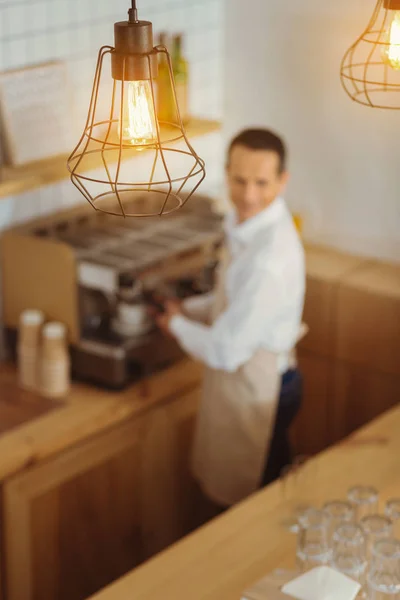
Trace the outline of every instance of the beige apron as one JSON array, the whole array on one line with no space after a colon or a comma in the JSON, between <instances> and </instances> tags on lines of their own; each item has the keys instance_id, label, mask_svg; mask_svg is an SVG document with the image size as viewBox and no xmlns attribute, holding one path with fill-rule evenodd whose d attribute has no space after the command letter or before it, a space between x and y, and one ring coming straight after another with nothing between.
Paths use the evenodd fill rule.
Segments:
<instances>
[{"instance_id":1,"label":"beige apron","mask_svg":"<svg viewBox=\"0 0 400 600\"><path fill-rule=\"evenodd\" d=\"M276 354L260 348L250 360L234 372L206 368L203 386L203 394L195 433L192 468L194 475L209 498L221 505L228 506L241 501L259 488L274 425L280 387L280 376L278 372ZM212 322L224 310L226 303L224 289L225 276L229 261L228 253L225 249L222 257L217 280L215 301L212 313Z\"/></svg>"}]
</instances>

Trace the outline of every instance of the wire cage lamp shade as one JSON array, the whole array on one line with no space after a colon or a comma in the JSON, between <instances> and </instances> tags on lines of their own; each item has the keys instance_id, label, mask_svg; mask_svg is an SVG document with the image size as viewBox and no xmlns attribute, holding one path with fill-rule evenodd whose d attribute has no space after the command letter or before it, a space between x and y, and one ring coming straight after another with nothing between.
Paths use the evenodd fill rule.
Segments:
<instances>
[{"instance_id":1,"label":"wire cage lamp shade","mask_svg":"<svg viewBox=\"0 0 400 600\"><path fill-rule=\"evenodd\" d=\"M103 46L99 52L86 124L80 139L67 161L67 167L74 185L95 209L113 215L131 217L166 215L182 207L196 190L205 177L205 164L195 151L187 137L179 110L170 55L164 46L153 46L152 23L138 20L135 1L133 0L128 21L114 24L115 46ZM159 60L163 60L169 74L169 97L176 116L173 122L160 121L157 116L156 88Z\"/></svg>"},{"instance_id":2,"label":"wire cage lamp shade","mask_svg":"<svg viewBox=\"0 0 400 600\"><path fill-rule=\"evenodd\" d=\"M342 61L341 68L341 81L345 91L354 101L369 107L398 110L400 106L400 0L377 0L375 9L367 28L347 51Z\"/></svg>"}]
</instances>

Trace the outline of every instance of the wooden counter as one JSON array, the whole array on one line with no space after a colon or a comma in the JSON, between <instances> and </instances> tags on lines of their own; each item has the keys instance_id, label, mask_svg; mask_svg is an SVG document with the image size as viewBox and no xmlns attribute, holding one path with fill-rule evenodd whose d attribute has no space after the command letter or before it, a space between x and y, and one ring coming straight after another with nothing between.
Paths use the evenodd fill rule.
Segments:
<instances>
[{"instance_id":1,"label":"wooden counter","mask_svg":"<svg viewBox=\"0 0 400 600\"><path fill-rule=\"evenodd\" d=\"M0 530L2 548L0 597L12 600L81 600L118 578L206 521L210 507L190 474L189 458L198 406L201 367L192 361L184 360L123 392L108 392L75 383L64 405L0 435L0 467L2 518ZM21 397L29 404L29 396L17 389L13 367L0 367L0 401L19 404Z\"/></svg>"},{"instance_id":2,"label":"wooden counter","mask_svg":"<svg viewBox=\"0 0 400 600\"><path fill-rule=\"evenodd\" d=\"M152 407L192 390L199 384L201 376L201 366L190 360L183 360L167 370L159 373L120 392L109 392L92 386L74 383L64 406L8 432L0 435L0 481L28 466L29 467L62 451L69 447L137 415L144 413ZM17 388L15 366L3 363L0 367L0 400L6 395L10 396L6 401L13 402L12 396L19 396L22 392Z\"/></svg>"},{"instance_id":3,"label":"wooden counter","mask_svg":"<svg viewBox=\"0 0 400 600\"><path fill-rule=\"evenodd\" d=\"M282 487L277 483L267 488L240 505L228 511L193 534L94 596L90 600L205 600L238 600L245 589L277 567L293 567L295 536L285 532L280 523L290 507L288 502L282 502ZM312 461L300 480L300 491L312 490L309 497L318 505L328 499L343 498L349 486L356 483L369 483L378 487L383 498L400 494L400 408L395 408L355 434L342 444L321 454ZM314 485L310 486L310 480L314 478Z\"/></svg>"}]
</instances>

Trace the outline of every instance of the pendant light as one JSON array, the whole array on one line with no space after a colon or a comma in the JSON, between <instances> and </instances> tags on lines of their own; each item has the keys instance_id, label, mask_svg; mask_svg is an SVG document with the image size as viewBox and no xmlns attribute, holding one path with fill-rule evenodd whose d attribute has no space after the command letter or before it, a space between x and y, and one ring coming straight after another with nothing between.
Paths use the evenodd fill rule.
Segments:
<instances>
[{"instance_id":1,"label":"pendant light","mask_svg":"<svg viewBox=\"0 0 400 600\"><path fill-rule=\"evenodd\" d=\"M343 59L341 67L341 80L346 93L355 101L361 104L375 108L400 109L400 0L378 0L372 17L366 29L346 53Z\"/></svg>"},{"instance_id":2,"label":"pendant light","mask_svg":"<svg viewBox=\"0 0 400 600\"><path fill-rule=\"evenodd\" d=\"M128 10L129 21L114 23L115 46L102 46L99 52L86 124L80 140L68 159L67 166L73 183L94 209L110 214L126 217L152 216L168 214L182 207L205 177L205 162L198 156L187 138L179 111L171 61L168 51L164 46L153 47L152 23L138 20L136 5L136 0L132 0L132 8ZM159 56L167 63L170 82L169 98L175 110L176 118L173 123L160 122L157 117L156 100L157 73ZM106 59L110 62L108 70L105 66Z\"/></svg>"}]
</instances>

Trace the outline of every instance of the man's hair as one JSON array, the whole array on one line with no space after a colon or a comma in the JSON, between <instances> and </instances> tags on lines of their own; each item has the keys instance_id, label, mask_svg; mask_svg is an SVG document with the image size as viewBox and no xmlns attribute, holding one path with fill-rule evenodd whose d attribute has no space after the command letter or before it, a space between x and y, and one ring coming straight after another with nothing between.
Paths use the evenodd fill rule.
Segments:
<instances>
[{"instance_id":1,"label":"man's hair","mask_svg":"<svg viewBox=\"0 0 400 600\"><path fill-rule=\"evenodd\" d=\"M278 155L280 163L279 166L279 174L286 170L287 153L284 141L276 134L269 130L259 128L261 129L247 129L242 131L232 139L228 149L227 161L229 166L231 153L234 147L240 145L252 150L262 150L274 152Z\"/></svg>"}]
</instances>

